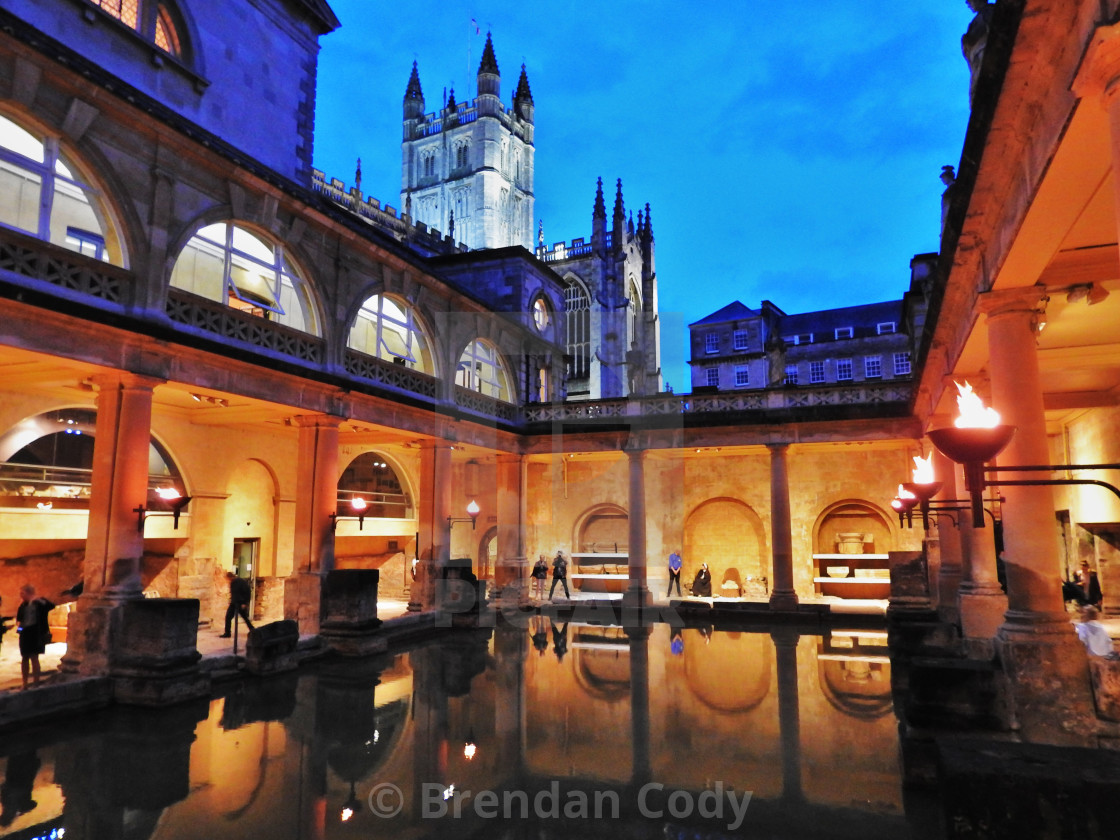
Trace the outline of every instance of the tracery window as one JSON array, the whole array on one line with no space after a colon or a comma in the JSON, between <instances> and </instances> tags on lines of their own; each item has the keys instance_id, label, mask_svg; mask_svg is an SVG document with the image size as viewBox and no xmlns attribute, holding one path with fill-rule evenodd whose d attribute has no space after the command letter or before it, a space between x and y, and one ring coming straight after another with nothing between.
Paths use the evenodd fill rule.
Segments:
<instances>
[{"instance_id":1,"label":"tracery window","mask_svg":"<svg viewBox=\"0 0 1120 840\"><path fill-rule=\"evenodd\" d=\"M171 285L212 300L223 301L230 306L311 334L320 335L320 328L308 286L298 271L288 260L282 244L273 244L235 223L218 222L200 229L182 250L172 271Z\"/></svg>"},{"instance_id":2,"label":"tracery window","mask_svg":"<svg viewBox=\"0 0 1120 840\"><path fill-rule=\"evenodd\" d=\"M566 314L565 325L565 344L569 360L568 378L585 378L590 372L590 298L577 282L571 281L565 290L565 310Z\"/></svg>"},{"instance_id":3,"label":"tracery window","mask_svg":"<svg viewBox=\"0 0 1120 840\"><path fill-rule=\"evenodd\" d=\"M95 189L80 180L60 150L58 138L37 136L6 117L0 115L0 225L23 231L45 241L118 265L124 265L116 232L110 225Z\"/></svg>"},{"instance_id":4,"label":"tracery window","mask_svg":"<svg viewBox=\"0 0 1120 840\"><path fill-rule=\"evenodd\" d=\"M348 346L355 350L429 374L434 374L430 341L410 306L392 297L381 295L373 295L364 302L350 331Z\"/></svg>"},{"instance_id":5,"label":"tracery window","mask_svg":"<svg viewBox=\"0 0 1120 840\"><path fill-rule=\"evenodd\" d=\"M476 339L468 345L461 356L457 367L455 379L456 384L496 399L512 402L512 392L509 378L496 347L482 339Z\"/></svg>"},{"instance_id":6,"label":"tracery window","mask_svg":"<svg viewBox=\"0 0 1120 840\"><path fill-rule=\"evenodd\" d=\"M166 52L178 58L182 58L182 44L178 28L167 6L161 3L152 3L147 0L88 0L110 16L133 29Z\"/></svg>"}]
</instances>

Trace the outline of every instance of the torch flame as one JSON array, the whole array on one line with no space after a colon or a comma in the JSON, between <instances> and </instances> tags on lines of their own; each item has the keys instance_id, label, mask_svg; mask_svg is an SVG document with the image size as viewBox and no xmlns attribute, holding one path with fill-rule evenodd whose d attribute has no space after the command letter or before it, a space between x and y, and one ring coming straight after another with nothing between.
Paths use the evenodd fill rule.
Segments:
<instances>
[{"instance_id":1,"label":"torch flame","mask_svg":"<svg viewBox=\"0 0 1120 840\"><path fill-rule=\"evenodd\" d=\"M958 405L960 416L955 420L954 425L959 428L991 428L1000 425L1000 414L993 409L984 406L979 396L974 393L970 384L966 381L964 385L956 384L959 392Z\"/></svg>"},{"instance_id":2,"label":"torch flame","mask_svg":"<svg viewBox=\"0 0 1120 840\"><path fill-rule=\"evenodd\" d=\"M365 499L360 496L354 496L350 502L351 508L356 511L362 511L366 509L368 505Z\"/></svg>"},{"instance_id":3,"label":"torch flame","mask_svg":"<svg viewBox=\"0 0 1120 840\"><path fill-rule=\"evenodd\" d=\"M935 482L935 478L932 463L932 453L924 458L920 456L914 456L913 459L915 465L912 475L912 480L914 484L931 484Z\"/></svg>"},{"instance_id":4,"label":"torch flame","mask_svg":"<svg viewBox=\"0 0 1120 840\"><path fill-rule=\"evenodd\" d=\"M912 493L904 488L904 486L900 484L898 487L898 498L903 500L908 499L916 499L917 497Z\"/></svg>"},{"instance_id":5,"label":"torch flame","mask_svg":"<svg viewBox=\"0 0 1120 840\"><path fill-rule=\"evenodd\" d=\"M161 498L165 500L171 500L180 498L180 494L178 490L174 488L157 488L155 492Z\"/></svg>"}]
</instances>

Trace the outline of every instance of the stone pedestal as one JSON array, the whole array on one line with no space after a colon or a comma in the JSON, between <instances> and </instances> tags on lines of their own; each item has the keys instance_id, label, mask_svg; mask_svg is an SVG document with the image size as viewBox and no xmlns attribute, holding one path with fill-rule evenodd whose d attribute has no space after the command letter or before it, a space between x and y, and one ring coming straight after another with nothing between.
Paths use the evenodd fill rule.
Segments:
<instances>
[{"instance_id":1,"label":"stone pedestal","mask_svg":"<svg viewBox=\"0 0 1120 840\"><path fill-rule=\"evenodd\" d=\"M210 688L210 676L201 672L199 666L201 655L197 652L198 601L193 599L140 599L126 602L110 611L110 635L112 647L110 673L115 698L118 702L138 705L161 706L206 696Z\"/></svg>"},{"instance_id":2,"label":"stone pedestal","mask_svg":"<svg viewBox=\"0 0 1120 840\"><path fill-rule=\"evenodd\" d=\"M321 603L320 635L326 645L339 654L346 656L363 656L384 652L387 648L387 642L378 632L382 622L377 616L377 602L379 571L371 569L332 570L324 578Z\"/></svg>"},{"instance_id":3,"label":"stone pedestal","mask_svg":"<svg viewBox=\"0 0 1120 840\"><path fill-rule=\"evenodd\" d=\"M529 563L527 558L522 557L499 558L495 571L494 580L494 586L497 598L502 607L521 606L527 606L530 601L530 582L528 578Z\"/></svg>"},{"instance_id":4,"label":"stone pedestal","mask_svg":"<svg viewBox=\"0 0 1120 840\"><path fill-rule=\"evenodd\" d=\"M249 634L246 644L245 662L248 672L258 675L274 674L294 670L298 665L297 651L299 636L298 626L295 621L281 620L254 628Z\"/></svg>"},{"instance_id":5,"label":"stone pedestal","mask_svg":"<svg viewBox=\"0 0 1120 840\"><path fill-rule=\"evenodd\" d=\"M1099 716L1108 720L1120 722L1120 660L1112 660L1096 656L1089 656L1089 662L1092 686L1096 710Z\"/></svg>"},{"instance_id":6,"label":"stone pedestal","mask_svg":"<svg viewBox=\"0 0 1120 840\"><path fill-rule=\"evenodd\" d=\"M1007 596L997 584L977 584L966 582L961 584L958 592L959 614L962 638L969 640L992 640L1003 623L1008 606Z\"/></svg>"}]
</instances>

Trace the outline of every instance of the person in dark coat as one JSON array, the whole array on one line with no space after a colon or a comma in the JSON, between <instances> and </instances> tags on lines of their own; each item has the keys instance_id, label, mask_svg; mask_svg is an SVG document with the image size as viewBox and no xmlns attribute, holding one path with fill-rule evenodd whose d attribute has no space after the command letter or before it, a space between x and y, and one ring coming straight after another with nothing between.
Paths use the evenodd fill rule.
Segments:
<instances>
[{"instance_id":1,"label":"person in dark coat","mask_svg":"<svg viewBox=\"0 0 1120 840\"><path fill-rule=\"evenodd\" d=\"M48 613L55 605L45 598L36 597L36 589L30 584L25 584L20 589L21 603L17 609L16 619L21 657L21 669L23 689L27 691L30 673L34 687L38 685L41 672L39 657L44 651L49 639Z\"/></svg>"},{"instance_id":2,"label":"person in dark coat","mask_svg":"<svg viewBox=\"0 0 1120 840\"><path fill-rule=\"evenodd\" d=\"M551 600L555 592L558 583L562 584L564 590L565 596L570 599L570 594L567 583L568 562L560 550L552 562L553 570L553 580L549 594L549 599Z\"/></svg>"},{"instance_id":3,"label":"person in dark coat","mask_svg":"<svg viewBox=\"0 0 1120 840\"><path fill-rule=\"evenodd\" d=\"M1103 601L1103 597L1097 573L1091 570L1088 561L1083 560L1080 564L1080 568L1074 575L1073 581L1067 581L1063 583L1063 599L1075 601L1079 606L1091 605L1099 610Z\"/></svg>"},{"instance_id":4,"label":"person in dark coat","mask_svg":"<svg viewBox=\"0 0 1120 840\"><path fill-rule=\"evenodd\" d=\"M706 563L702 563L700 568L695 577L692 586L692 595L702 597L711 597L712 592L711 585L711 575Z\"/></svg>"},{"instance_id":5,"label":"person in dark coat","mask_svg":"<svg viewBox=\"0 0 1120 840\"><path fill-rule=\"evenodd\" d=\"M229 570L227 574L230 590L230 600L225 616L225 628L221 638L227 638L231 636L232 623L237 615L241 616L250 631L254 629L250 619L248 607L252 596L251 588L248 581Z\"/></svg>"}]
</instances>

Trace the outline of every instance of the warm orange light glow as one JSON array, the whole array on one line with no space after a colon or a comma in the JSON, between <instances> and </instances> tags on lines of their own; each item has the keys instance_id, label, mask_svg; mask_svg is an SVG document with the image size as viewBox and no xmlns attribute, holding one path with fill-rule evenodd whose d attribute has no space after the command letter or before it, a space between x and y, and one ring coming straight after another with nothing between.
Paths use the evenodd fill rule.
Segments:
<instances>
[{"instance_id":1,"label":"warm orange light glow","mask_svg":"<svg viewBox=\"0 0 1120 840\"><path fill-rule=\"evenodd\" d=\"M366 509L368 505L366 501L363 497L357 496L351 499L350 504L353 510L357 511L361 511Z\"/></svg>"},{"instance_id":2,"label":"warm orange light glow","mask_svg":"<svg viewBox=\"0 0 1120 840\"><path fill-rule=\"evenodd\" d=\"M480 512L480 508L476 501L472 500L467 506L466 510L469 516L473 518L478 516Z\"/></svg>"},{"instance_id":3,"label":"warm orange light glow","mask_svg":"<svg viewBox=\"0 0 1120 840\"><path fill-rule=\"evenodd\" d=\"M912 482L915 484L931 484L935 482L935 478L932 463L932 453L924 458L920 456L914 456L913 459L915 466L912 472Z\"/></svg>"},{"instance_id":4,"label":"warm orange light glow","mask_svg":"<svg viewBox=\"0 0 1120 840\"><path fill-rule=\"evenodd\" d=\"M173 488L157 488L155 492L162 499L167 500L178 499L181 495L177 489Z\"/></svg>"},{"instance_id":5,"label":"warm orange light glow","mask_svg":"<svg viewBox=\"0 0 1120 840\"><path fill-rule=\"evenodd\" d=\"M347 807L342 809L341 814L341 821L345 822L350 820L355 812L351 808Z\"/></svg>"},{"instance_id":6,"label":"warm orange light glow","mask_svg":"<svg viewBox=\"0 0 1120 840\"><path fill-rule=\"evenodd\" d=\"M478 747L472 742L467 742L464 746L464 751L463 749L464 757L468 760L472 760L475 756Z\"/></svg>"},{"instance_id":7,"label":"warm orange light glow","mask_svg":"<svg viewBox=\"0 0 1120 840\"><path fill-rule=\"evenodd\" d=\"M904 486L900 484L898 487L898 498L903 500L908 499L916 499L917 497L912 493L904 488Z\"/></svg>"},{"instance_id":8,"label":"warm orange light glow","mask_svg":"<svg viewBox=\"0 0 1120 840\"><path fill-rule=\"evenodd\" d=\"M1000 425L1000 414L990 407L985 407L978 395L974 393L970 384L966 381L963 387L960 383L956 383L958 390L958 407L961 415L954 421L954 425L959 428L992 428Z\"/></svg>"}]
</instances>

